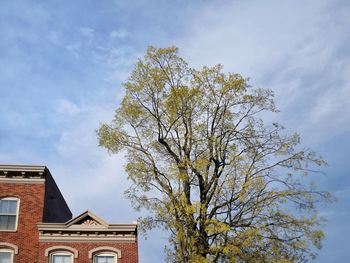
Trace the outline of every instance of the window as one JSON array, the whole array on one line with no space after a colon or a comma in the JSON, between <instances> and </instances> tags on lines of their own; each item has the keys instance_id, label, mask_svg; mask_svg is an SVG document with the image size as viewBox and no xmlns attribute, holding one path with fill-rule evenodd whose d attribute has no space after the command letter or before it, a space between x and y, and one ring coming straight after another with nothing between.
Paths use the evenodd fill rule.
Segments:
<instances>
[{"instance_id":1,"label":"window","mask_svg":"<svg viewBox=\"0 0 350 263\"><path fill-rule=\"evenodd\" d=\"M51 253L50 263L71 263L73 262L72 258L73 258L71 253L67 252L57 252L52 254Z\"/></svg>"},{"instance_id":2,"label":"window","mask_svg":"<svg viewBox=\"0 0 350 263\"><path fill-rule=\"evenodd\" d=\"M45 253L44 253L47 258L48 256L50 260L48 261L51 263L73 263L73 257L76 258L78 258L78 250L68 246L53 246L46 249L45 248Z\"/></svg>"},{"instance_id":3,"label":"window","mask_svg":"<svg viewBox=\"0 0 350 263\"><path fill-rule=\"evenodd\" d=\"M94 263L116 263L117 261L117 257L113 254L107 253L103 253L101 254L95 255L94 258Z\"/></svg>"},{"instance_id":4,"label":"window","mask_svg":"<svg viewBox=\"0 0 350 263\"><path fill-rule=\"evenodd\" d=\"M0 199L0 230L16 230L17 226L19 203L19 199L10 197L8 198L4 198Z\"/></svg>"},{"instance_id":5,"label":"window","mask_svg":"<svg viewBox=\"0 0 350 263\"><path fill-rule=\"evenodd\" d=\"M0 249L0 263L12 263L13 261L13 251L11 250L4 249Z\"/></svg>"},{"instance_id":6,"label":"window","mask_svg":"<svg viewBox=\"0 0 350 263\"><path fill-rule=\"evenodd\" d=\"M121 257L121 250L118 249L113 247L105 246L102 246L91 249L88 253L88 255L90 259L93 259L93 263L117 263L119 257L120 259Z\"/></svg>"}]
</instances>

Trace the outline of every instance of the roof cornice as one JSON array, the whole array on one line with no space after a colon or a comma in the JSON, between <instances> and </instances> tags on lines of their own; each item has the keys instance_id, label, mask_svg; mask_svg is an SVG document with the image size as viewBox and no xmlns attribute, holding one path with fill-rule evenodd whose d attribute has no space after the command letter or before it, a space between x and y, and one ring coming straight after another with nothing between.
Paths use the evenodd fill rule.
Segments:
<instances>
[{"instance_id":1,"label":"roof cornice","mask_svg":"<svg viewBox=\"0 0 350 263\"><path fill-rule=\"evenodd\" d=\"M0 164L0 171L7 171L30 172L45 172L46 169L47 171L47 167L42 165L14 165L4 164Z\"/></svg>"},{"instance_id":2,"label":"roof cornice","mask_svg":"<svg viewBox=\"0 0 350 263\"><path fill-rule=\"evenodd\" d=\"M63 231L68 232L135 232L137 228L137 224L117 224L109 225L105 227L87 226L81 226L67 227L67 225L63 223L64 224L56 223L38 223L37 226L39 231L61 232Z\"/></svg>"},{"instance_id":3,"label":"roof cornice","mask_svg":"<svg viewBox=\"0 0 350 263\"><path fill-rule=\"evenodd\" d=\"M57 233L62 234L66 233L67 234L79 233L79 234L83 233L87 234L92 233L96 234L98 233L102 234L117 235L122 234L133 235L137 235L137 224L109 224L105 221L91 212L92 211L85 211L85 212L70 220L65 223L44 223L42 222L37 224L38 229L40 233L53 234Z\"/></svg>"},{"instance_id":4,"label":"roof cornice","mask_svg":"<svg viewBox=\"0 0 350 263\"><path fill-rule=\"evenodd\" d=\"M65 223L66 226L68 227L74 224L80 220L88 216L92 218L92 219L96 221L100 224L104 226L108 226L108 223L101 218L96 215L90 211L88 210L78 216L72 219Z\"/></svg>"},{"instance_id":5,"label":"roof cornice","mask_svg":"<svg viewBox=\"0 0 350 263\"><path fill-rule=\"evenodd\" d=\"M106 241L113 242L117 241L120 242L135 242L137 239L137 224L133 224L93 225L67 225L67 223L38 223L37 225L39 233L39 241L42 242L108 242Z\"/></svg>"},{"instance_id":6,"label":"roof cornice","mask_svg":"<svg viewBox=\"0 0 350 263\"><path fill-rule=\"evenodd\" d=\"M33 179L42 179L46 178L47 173L50 173L47 167L42 165L18 165L0 164L0 179L3 178L16 181L23 179L27 181Z\"/></svg>"}]
</instances>

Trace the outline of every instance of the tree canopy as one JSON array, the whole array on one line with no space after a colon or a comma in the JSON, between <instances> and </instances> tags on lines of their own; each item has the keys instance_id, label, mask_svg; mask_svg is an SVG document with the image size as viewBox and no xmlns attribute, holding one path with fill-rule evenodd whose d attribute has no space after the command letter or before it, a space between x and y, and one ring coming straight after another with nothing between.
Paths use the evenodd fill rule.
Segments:
<instances>
[{"instance_id":1,"label":"tree canopy","mask_svg":"<svg viewBox=\"0 0 350 263\"><path fill-rule=\"evenodd\" d=\"M100 145L115 153L125 150L128 161L125 169L133 185L125 192L137 209L144 208L151 212L151 216L140 220L144 227L149 228L160 226L170 231L168 260L172 262L303 262L315 257L314 247L320 248L323 235L315 204L330 198L327 192L317 191L313 184L304 183L303 178L317 167L326 163L312 151L301 147L299 134L287 135L279 123L265 123L263 119L266 112L277 112L271 90L250 87L246 78L234 73L224 73L221 64L196 70L190 67L186 61L178 55L178 49L174 47L166 48L149 47L144 58L139 60L129 78L124 84L125 95L116 112L114 120L109 124L102 124L98 131Z\"/></svg>"}]
</instances>

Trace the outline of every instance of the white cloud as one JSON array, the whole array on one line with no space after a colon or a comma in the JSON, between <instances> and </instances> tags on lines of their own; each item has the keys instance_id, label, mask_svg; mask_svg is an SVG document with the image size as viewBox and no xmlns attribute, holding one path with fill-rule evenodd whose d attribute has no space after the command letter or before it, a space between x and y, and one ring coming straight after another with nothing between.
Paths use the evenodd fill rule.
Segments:
<instances>
[{"instance_id":1,"label":"white cloud","mask_svg":"<svg viewBox=\"0 0 350 263\"><path fill-rule=\"evenodd\" d=\"M50 42L57 46L60 46L61 45L63 40L62 39L61 34L60 36L59 32L55 31L52 31L48 33L47 38Z\"/></svg>"},{"instance_id":2,"label":"white cloud","mask_svg":"<svg viewBox=\"0 0 350 263\"><path fill-rule=\"evenodd\" d=\"M72 102L66 99L62 99L58 101L56 108L56 112L60 114L67 115L73 115L77 114L81 112L81 108Z\"/></svg>"},{"instance_id":3,"label":"white cloud","mask_svg":"<svg viewBox=\"0 0 350 263\"><path fill-rule=\"evenodd\" d=\"M268 0L266 1L226 1L220 5L216 2L199 7L184 37L178 40L180 51L194 67L209 66L219 63L223 64L226 71L238 72L251 79L250 83L255 87L272 88L276 94L276 104L283 111L275 117L289 129L301 133L303 145L307 147L323 149L321 154L330 159L331 165L327 171L331 175L317 180L324 189L335 189L334 196L339 198L339 202L322 208L320 213L330 220L325 229L327 240L318 262L343 262L348 254L346 225L349 220L348 208L349 190L347 177L348 169L344 164L347 155L344 151L347 141L334 141L350 132L350 50L349 46L350 34L350 6L348 1L315 0L307 1L288 1Z\"/></svg>"},{"instance_id":4,"label":"white cloud","mask_svg":"<svg viewBox=\"0 0 350 263\"><path fill-rule=\"evenodd\" d=\"M98 141L96 130L102 121L110 121L113 117L113 110L99 106L84 105L79 108L71 103L64 102L62 107L64 112L75 112L79 109L80 114L75 119L71 121L72 125L70 125L62 131L60 137L55 146L56 155L53 160L49 161L49 167L69 205L75 214L91 209L109 221L130 222L138 218L128 201L124 197L124 191L130 183L127 178L123 168L125 161L123 154L110 156L105 149L97 147ZM122 209L125 213L119 214Z\"/></svg>"},{"instance_id":5,"label":"white cloud","mask_svg":"<svg viewBox=\"0 0 350 263\"><path fill-rule=\"evenodd\" d=\"M80 56L79 51L81 47L81 43L70 43L72 44L67 44L65 48L70 52L77 58L81 57Z\"/></svg>"},{"instance_id":6,"label":"white cloud","mask_svg":"<svg viewBox=\"0 0 350 263\"><path fill-rule=\"evenodd\" d=\"M101 122L108 122L113 118L114 110L124 93L118 89L120 83L127 78L136 59L143 56L136 47L144 48L147 44L174 43L172 33L184 34L175 43L193 66L211 65L221 63L225 66L225 70L238 72L251 79L252 86L273 88L276 92L276 102L283 112L278 117L288 127L302 131L302 135L308 134L308 138L314 145L332 134L349 131L350 65L348 44L350 39L349 28L349 5L345 2L325 0L295 1L268 0L264 1L202 1L193 12L187 11L196 5L179 4L178 10L188 10L181 13L181 21L169 21L169 13L164 13L164 24L154 25L154 21L146 21L157 13L159 20L163 20L162 6L154 11L145 1L143 18L133 20L133 27L122 29L118 19L114 30L110 23L103 25L99 23L112 21L115 17L107 17L105 21L96 12L89 19L90 27L86 26L86 18L70 16L81 11L80 5L93 8L92 2L80 3L58 10L51 6L23 2L7 1L0 9L0 15L6 23L0 26L3 45L1 77L8 80L2 83L3 93L10 95L3 99L1 146L0 159L5 162L47 164L75 215L89 208L111 223L131 223L139 214L131 210L129 201L124 199L123 192L130 183L127 179L123 167L125 160L122 154L109 156L105 150L97 147L98 141L95 131ZM148 241L140 244L141 261L158 261L165 240L162 232L163 240L150 233ZM55 76L65 76L64 87L74 87L74 91L56 89ZM340 195L346 208L349 190L345 187L335 194ZM141 5L118 1L118 12L124 7L135 9ZM38 62L43 60L54 63L52 72ZM167 35L163 32L167 27L177 28ZM342 228L336 234L344 236L344 248L346 237ZM337 215L341 209L332 209L332 215ZM141 33L135 37L128 29ZM27 85L34 77L39 78L31 85ZM343 220L338 229L343 227L348 220ZM333 157L343 161L347 158L338 156ZM58 47L68 50L61 53ZM71 54L79 59L71 60ZM90 81L86 87L86 75ZM69 22L74 27L67 28ZM46 103L41 100L42 93Z\"/></svg>"},{"instance_id":7,"label":"white cloud","mask_svg":"<svg viewBox=\"0 0 350 263\"><path fill-rule=\"evenodd\" d=\"M87 27L83 27L79 28L80 32L86 37L90 39L92 39L94 37L95 31L93 28Z\"/></svg>"},{"instance_id":8,"label":"white cloud","mask_svg":"<svg viewBox=\"0 0 350 263\"><path fill-rule=\"evenodd\" d=\"M112 38L123 39L127 37L129 35L127 30L123 29L119 30L115 30L110 32L109 36Z\"/></svg>"},{"instance_id":9,"label":"white cloud","mask_svg":"<svg viewBox=\"0 0 350 263\"><path fill-rule=\"evenodd\" d=\"M326 0L309 1L302 4L296 1L232 1L222 5L210 4L199 9L184 37L179 40L180 51L190 62L191 66L213 65L219 63L223 64L225 70L241 73L246 77L251 77L251 84L255 86L272 88L276 93L277 106L283 111L277 118L281 119L284 124L302 132L315 133L319 136L312 136L315 143L331 133L347 131L350 124L350 109L349 105L350 91L348 79L349 73L350 56L345 47L350 37L350 31L347 26L350 22L350 18L345 10L346 6L339 7ZM339 52L343 58L339 60ZM314 132L322 129L322 133Z\"/></svg>"},{"instance_id":10,"label":"white cloud","mask_svg":"<svg viewBox=\"0 0 350 263\"><path fill-rule=\"evenodd\" d=\"M348 200L350 196L350 186L347 186L342 189L337 190L334 194L336 198L339 198L344 200Z\"/></svg>"}]
</instances>

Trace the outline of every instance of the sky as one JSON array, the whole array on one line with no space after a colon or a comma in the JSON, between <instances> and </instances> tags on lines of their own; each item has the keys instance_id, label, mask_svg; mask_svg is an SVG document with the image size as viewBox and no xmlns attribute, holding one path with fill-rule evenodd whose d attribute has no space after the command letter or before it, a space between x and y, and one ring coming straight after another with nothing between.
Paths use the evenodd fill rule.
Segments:
<instances>
[{"instance_id":1,"label":"sky","mask_svg":"<svg viewBox=\"0 0 350 263\"><path fill-rule=\"evenodd\" d=\"M248 78L253 87L269 88L275 91L275 101L281 112L271 118L280 122L291 132L295 131L301 133L303 146L314 150L325 158L329 164L317 178L318 189L330 191L337 200L334 204L322 205L319 212L329 220L324 227L326 235L323 248L315 262L347 262L350 257L349 243L350 229L350 169L348 165L350 144L350 69L350 0L302 0L196 1L175 0L103 1L82 0L72 1L20 1L13 0L0 2L0 163L13 164L42 164L48 166L75 216L88 209L111 223L131 223L141 215L132 209L129 200L125 199L123 192L130 184L124 171L125 159L123 154L109 155L105 149L99 147L96 131L101 123L110 121L123 96L123 83L129 75L137 59L142 57L149 45L160 47L178 46L181 54L194 68L223 64L225 71L239 73ZM153 231L148 233L147 239L140 235L139 262L163 262L163 247L167 240L166 233Z\"/></svg>"}]
</instances>

